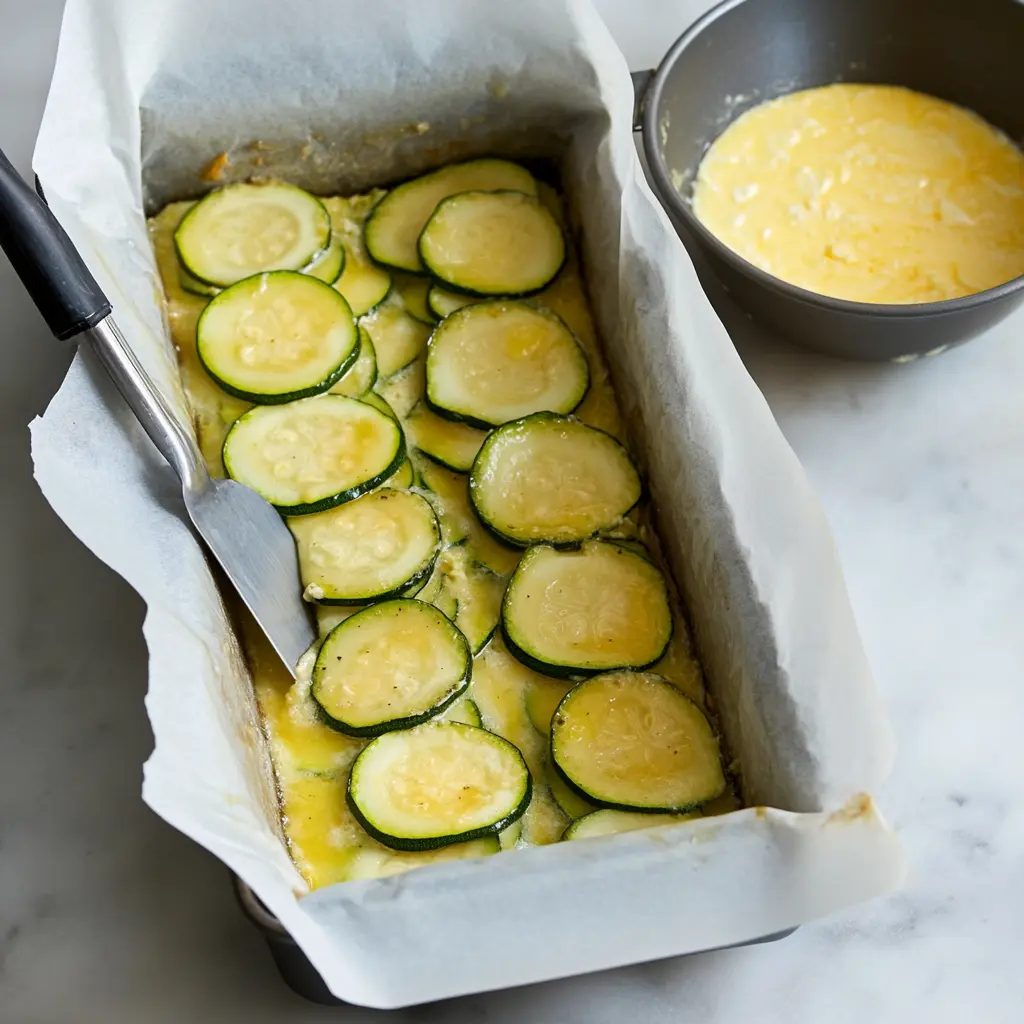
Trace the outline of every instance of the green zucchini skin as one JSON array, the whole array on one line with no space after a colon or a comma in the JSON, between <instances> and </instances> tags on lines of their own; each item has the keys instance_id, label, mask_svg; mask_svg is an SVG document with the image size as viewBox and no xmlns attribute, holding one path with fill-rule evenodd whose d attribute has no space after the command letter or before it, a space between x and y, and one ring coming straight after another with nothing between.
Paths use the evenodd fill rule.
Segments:
<instances>
[{"instance_id":1,"label":"green zucchini skin","mask_svg":"<svg viewBox=\"0 0 1024 1024\"><path fill-rule=\"evenodd\" d=\"M586 791L574 782L555 761L552 749L549 744L548 755L552 766L560 778L573 793L596 808L623 811L638 814L648 814L654 816L670 814L675 815L682 815L700 811L701 807L709 801L699 801L676 807L664 808L648 808L602 800Z\"/></svg>"},{"instance_id":2,"label":"green zucchini skin","mask_svg":"<svg viewBox=\"0 0 1024 1024\"><path fill-rule=\"evenodd\" d=\"M336 495L330 496L319 501L289 506L274 506L282 516L300 516L325 511L370 492L383 483L400 468L406 457L404 437L401 437L395 456L387 468L375 477Z\"/></svg>"},{"instance_id":3,"label":"green zucchini skin","mask_svg":"<svg viewBox=\"0 0 1024 1024\"><path fill-rule=\"evenodd\" d=\"M410 412L404 425L408 436L415 449L439 465L454 472L464 474L470 472L475 456L468 458L454 446L447 445L442 439L439 444L438 431L467 430L466 424L453 425L452 421L435 416L427 403L421 401ZM477 446L477 454L485 439L485 434L481 431Z\"/></svg>"},{"instance_id":4,"label":"green zucchini skin","mask_svg":"<svg viewBox=\"0 0 1024 1024\"><path fill-rule=\"evenodd\" d=\"M371 739L389 732L408 729L426 722L440 715L465 694L470 682L469 674L461 687L438 704L422 714L409 716L370 726L357 727L336 720L313 698L319 720L325 725L341 734L357 738L366 738ZM397 849L412 849L412 847L393 847ZM426 849L432 847L417 847L417 849Z\"/></svg>"},{"instance_id":5,"label":"green zucchini skin","mask_svg":"<svg viewBox=\"0 0 1024 1024\"><path fill-rule=\"evenodd\" d=\"M446 289L434 282L428 292L427 301L429 308L439 322L447 316L468 304L472 304L475 300L469 297L460 295L456 296L453 292L445 295ZM459 305L455 304L451 299L458 299Z\"/></svg>"},{"instance_id":6,"label":"green zucchini skin","mask_svg":"<svg viewBox=\"0 0 1024 1024\"><path fill-rule=\"evenodd\" d=\"M389 591L355 598L317 598L314 603L318 605L355 607L371 603L378 603L388 600L406 597L414 597L425 585L433 570L440 552L440 544L431 561L412 577L399 586Z\"/></svg>"},{"instance_id":7,"label":"green zucchini skin","mask_svg":"<svg viewBox=\"0 0 1024 1024\"><path fill-rule=\"evenodd\" d=\"M179 265L179 283L182 289L190 294L208 299L217 295L223 289L205 283L192 276L183 266Z\"/></svg>"},{"instance_id":8,"label":"green zucchini skin","mask_svg":"<svg viewBox=\"0 0 1024 1024\"><path fill-rule=\"evenodd\" d=\"M616 668L584 668L556 665L545 662L533 656L516 644L506 629L503 615L500 623L503 642L516 659L526 666L543 675L558 679L580 681L610 671L616 671ZM658 656L640 666L622 666L623 670L644 671L651 668L661 660L671 640L671 636Z\"/></svg>"},{"instance_id":9,"label":"green zucchini skin","mask_svg":"<svg viewBox=\"0 0 1024 1024\"><path fill-rule=\"evenodd\" d=\"M521 818L525 813L532 798L533 788L532 779L527 771L524 795L519 805L505 817L491 825L448 836L425 839L411 839L391 836L378 830L363 814L353 798L351 786L352 778L351 773L346 789L346 801L354 816L364 830L373 838L382 844L396 850L412 852L432 850L462 842L495 836Z\"/></svg>"},{"instance_id":10,"label":"green zucchini skin","mask_svg":"<svg viewBox=\"0 0 1024 1024\"><path fill-rule=\"evenodd\" d=\"M580 680L604 670L583 670L573 667L551 665L531 655L516 644L506 628L503 614L499 623L503 642L511 654L520 662L528 668L539 673L556 679L573 680ZM503 600L503 611L505 602Z\"/></svg>"},{"instance_id":11,"label":"green zucchini skin","mask_svg":"<svg viewBox=\"0 0 1024 1024\"><path fill-rule=\"evenodd\" d=\"M363 400L366 395L371 392L377 380L377 371L376 356L372 341L367 331L361 325L358 329L359 341L356 360L334 387L335 392L344 396L357 398ZM360 362L369 369L365 371L365 375L359 382L359 387L353 387L344 379L350 371L361 369Z\"/></svg>"},{"instance_id":12,"label":"green zucchini skin","mask_svg":"<svg viewBox=\"0 0 1024 1024\"><path fill-rule=\"evenodd\" d=\"M615 811L619 809L605 807L596 809L572 822L563 833L562 841L569 841L588 838L605 838L638 830L633 828L606 832L595 832L591 834L587 834L595 822L609 811ZM625 813L639 815L646 814L653 818L672 818L672 821L651 821L651 826L676 824L693 819L700 816L692 813L674 814L667 814L663 812L639 812L630 810Z\"/></svg>"},{"instance_id":13,"label":"green zucchini skin","mask_svg":"<svg viewBox=\"0 0 1024 1024\"><path fill-rule=\"evenodd\" d=\"M322 394L330 390L351 368L358 357L358 346L353 350L336 371L314 386L297 391L275 395L253 393L233 386L215 373L200 353L199 359L205 371L221 390L233 397L260 405L280 405Z\"/></svg>"},{"instance_id":14,"label":"green zucchini skin","mask_svg":"<svg viewBox=\"0 0 1024 1024\"><path fill-rule=\"evenodd\" d=\"M342 243L333 237L327 248L319 257L303 268L301 272L317 279L329 285L333 285L338 279L342 273L347 259L347 253Z\"/></svg>"}]
</instances>

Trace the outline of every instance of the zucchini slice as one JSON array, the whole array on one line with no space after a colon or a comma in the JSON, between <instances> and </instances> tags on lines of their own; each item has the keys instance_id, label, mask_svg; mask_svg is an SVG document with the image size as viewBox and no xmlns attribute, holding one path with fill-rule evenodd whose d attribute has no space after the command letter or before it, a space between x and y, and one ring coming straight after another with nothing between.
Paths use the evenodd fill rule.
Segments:
<instances>
[{"instance_id":1,"label":"zucchini slice","mask_svg":"<svg viewBox=\"0 0 1024 1024\"><path fill-rule=\"evenodd\" d=\"M662 814L624 811L605 808L593 811L575 820L566 830L563 836L563 840L574 840L592 838L645 829L658 826L674 824L700 817L700 814Z\"/></svg>"},{"instance_id":2,"label":"zucchini slice","mask_svg":"<svg viewBox=\"0 0 1024 1024\"><path fill-rule=\"evenodd\" d=\"M431 329L405 312L397 303L389 302L361 320L360 325L368 331L375 348L379 375L383 378L390 377L414 361L425 349Z\"/></svg>"},{"instance_id":3,"label":"zucchini slice","mask_svg":"<svg viewBox=\"0 0 1024 1024\"><path fill-rule=\"evenodd\" d=\"M663 678L652 673L617 671L597 676L575 686L561 702L552 721L551 750L555 766L572 786L594 803L625 810L683 812L693 810L721 795L726 788L718 741L708 721L698 706Z\"/></svg>"},{"instance_id":4,"label":"zucchini slice","mask_svg":"<svg viewBox=\"0 0 1024 1024\"><path fill-rule=\"evenodd\" d=\"M330 389L331 393L344 395L349 397L360 398L370 392L377 380L377 367L375 349L368 333L364 328L360 327L358 331L359 346L356 359L338 382Z\"/></svg>"},{"instance_id":5,"label":"zucchini slice","mask_svg":"<svg viewBox=\"0 0 1024 1024\"><path fill-rule=\"evenodd\" d=\"M338 238L333 236L326 250L307 266L301 272L315 278L329 285L333 285L342 273L346 260L346 251Z\"/></svg>"},{"instance_id":6,"label":"zucchini slice","mask_svg":"<svg viewBox=\"0 0 1024 1024\"><path fill-rule=\"evenodd\" d=\"M572 681L538 677L528 685L525 701L527 714L535 729L544 736L549 736L553 715L558 705L567 692L576 684Z\"/></svg>"},{"instance_id":7,"label":"zucchini slice","mask_svg":"<svg viewBox=\"0 0 1024 1024\"><path fill-rule=\"evenodd\" d=\"M467 191L442 200L424 226L418 245L420 258L433 277L446 286L470 295L493 296L529 295L542 290L557 276L566 259L566 241L557 220L535 197L513 191Z\"/></svg>"},{"instance_id":8,"label":"zucchini slice","mask_svg":"<svg viewBox=\"0 0 1024 1024\"><path fill-rule=\"evenodd\" d=\"M220 288L206 284L192 276L184 267L178 266L179 282L183 290L197 296L207 297L208 298L217 295L221 290Z\"/></svg>"},{"instance_id":9,"label":"zucchini slice","mask_svg":"<svg viewBox=\"0 0 1024 1024\"><path fill-rule=\"evenodd\" d=\"M370 313L386 300L392 288L391 278L385 271L371 264L348 259L341 277L333 285L347 300L355 316L360 317Z\"/></svg>"},{"instance_id":10,"label":"zucchini slice","mask_svg":"<svg viewBox=\"0 0 1024 1024\"><path fill-rule=\"evenodd\" d=\"M540 413L508 424L492 432L482 446L470 475L469 493L476 514L502 541L519 546L541 543L574 545L619 522L641 497L640 478L624 447L614 438L573 418Z\"/></svg>"},{"instance_id":11,"label":"zucchini slice","mask_svg":"<svg viewBox=\"0 0 1024 1024\"><path fill-rule=\"evenodd\" d=\"M481 523L473 511L470 501L466 476L443 467L435 462L423 458L418 464L420 479L441 519L443 537L446 546L464 542L473 559L497 575L506 576L512 573L521 558L521 549L512 548L496 539Z\"/></svg>"},{"instance_id":12,"label":"zucchini slice","mask_svg":"<svg viewBox=\"0 0 1024 1024\"><path fill-rule=\"evenodd\" d=\"M384 193L379 189L365 195L348 199L328 198L322 200L332 219L332 240L340 241L345 251L344 267L334 286L346 298L355 316L360 317L370 312L385 300L392 288L391 276L372 262L363 244L363 222L375 204Z\"/></svg>"},{"instance_id":13,"label":"zucchini slice","mask_svg":"<svg viewBox=\"0 0 1024 1024\"><path fill-rule=\"evenodd\" d=\"M427 294L427 305L437 319L442 319L461 308L482 301L474 297L452 292L435 283L431 285Z\"/></svg>"},{"instance_id":14,"label":"zucchini slice","mask_svg":"<svg viewBox=\"0 0 1024 1024\"><path fill-rule=\"evenodd\" d=\"M319 394L333 387L358 357L358 333L349 307L340 294L319 280L292 271L278 271L253 276L227 288L210 301L202 313L197 324L197 354L205 369L223 390L238 398L262 404L277 404Z\"/></svg>"},{"instance_id":15,"label":"zucchini slice","mask_svg":"<svg viewBox=\"0 0 1024 1024\"><path fill-rule=\"evenodd\" d=\"M545 765L545 780L554 800L567 817L571 819L578 819L596 810L596 806L581 795L577 789L569 785L559 771L548 759Z\"/></svg>"},{"instance_id":16,"label":"zucchini slice","mask_svg":"<svg viewBox=\"0 0 1024 1024\"><path fill-rule=\"evenodd\" d=\"M464 473L469 471L486 437L486 433L471 426L439 417L424 403L418 403L409 414L404 424L410 443L432 459L451 470Z\"/></svg>"},{"instance_id":17,"label":"zucchini slice","mask_svg":"<svg viewBox=\"0 0 1024 1024\"><path fill-rule=\"evenodd\" d=\"M519 843L523 830L524 818L519 818L511 825L500 833L498 837L499 847L501 851L505 851L515 849Z\"/></svg>"},{"instance_id":18,"label":"zucchini slice","mask_svg":"<svg viewBox=\"0 0 1024 1024\"><path fill-rule=\"evenodd\" d=\"M474 656L482 651L494 633L500 618L501 603L507 580L473 561L464 544L445 550L439 561L443 574L441 592L434 603L451 618L465 635Z\"/></svg>"},{"instance_id":19,"label":"zucchini slice","mask_svg":"<svg viewBox=\"0 0 1024 1024\"><path fill-rule=\"evenodd\" d=\"M493 836L450 846L438 850L415 852L404 852L375 848L360 849L356 851L339 881L353 881L389 877L421 867L452 861L490 856L500 852L499 842Z\"/></svg>"},{"instance_id":20,"label":"zucchini slice","mask_svg":"<svg viewBox=\"0 0 1024 1024\"><path fill-rule=\"evenodd\" d=\"M469 697L464 697L454 703L439 717L438 721L449 721L479 727L483 727L479 709L475 702Z\"/></svg>"},{"instance_id":21,"label":"zucchini slice","mask_svg":"<svg viewBox=\"0 0 1024 1024\"><path fill-rule=\"evenodd\" d=\"M348 801L355 816L371 836L390 848L404 850L431 849L500 833L524 814L531 797L531 776L519 750L506 740L483 729L456 723L427 723L405 731L387 733L372 741L354 762L348 785Z\"/></svg>"},{"instance_id":22,"label":"zucchini slice","mask_svg":"<svg viewBox=\"0 0 1024 1024\"><path fill-rule=\"evenodd\" d=\"M405 367L388 378L379 380L374 389L391 407L400 420L404 420L421 399L425 388L424 358L418 357Z\"/></svg>"},{"instance_id":23,"label":"zucchini slice","mask_svg":"<svg viewBox=\"0 0 1024 1024\"><path fill-rule=\"evenodd\" d=\"M427 297L431 284L429 280L424 278L410 275L402 275L399 279L397 287L399 300L407 313L422 323L433 328L438 318L434 315L427 302Z\"/></svg>"},{"instance_id":24,"label":"zucchini slice","mask_svg":"<svg viewBox=\"0 0 1024 1024\"><path fill-rule=\"evenodd\" d=\"M372 390L359 397L359 401L371 406L392 419L398 421L398 417L391 405L376 391Z\"/></svg>"},{"instance_id":25,"label":"zucchini slice","mask_svg":"<svg viewBox=\"0 0 1024 1024\"><path fill-rule=\"evenodd\" d=\"M645 668L660 659L672 635L672 619L665 580L659 571L646 560L611 543L591 540L577 550L561 551L546 545L535 546L526 552L507 587L502 609L502 628L509 650L523 663L540 672L555 676L588 675L620 668Z\"/></svg>"},{"instance_id":26,"label":"zucchini slice","mask_svg":"<svg viewBox=\"0 0 1024 1024\"><path fill-rule=\"evenodd\" d=\"M316 603L352 605L373 603L404 593L418 584L423 585L429 576L440 548L440 528L432 507L426 499L410 491L382 488L355 500L318 514L298 517L288 522L297 543L302 580L306 587L305 596Z\"/></svg>"},{"instance_id":27,"label":"zucchini slice","mask_svg":"<svg viewBox=\"0 0 1024 1024\"><path fill-rule=\"evenodd\" d=\"M515 301L498 300L483 302L457 311L443 320L429 340L426 364L427 401L440 415L486 429L539 412L569 413L582 401L589 387L589 368L583 352L569 328L555 314Z\"/></svg>"},{"instance_id":28,"label":"zucchini slice","mask_svg":"<svg viewBox=\"0 0 1024 1024\"><path fill-rule=\"evenodd\" d=\"M275 270L302 270L315 261L328 247L331 236L330 216L321 201L298 187L277 181L256 184L234 183L210 193L186 212L175 232L174 241L180 263L196 279L210 285L226 287L253 275Z\"/></svg>"},{"instance_id":29,"label":"zucchini slice","mask_svg":"<svg viewBox=\"0 0 1024 1024\"><path fill-rule=\"evenodd\" d=\"M372 736L416 725L444 711L468 687L472 663L468 645L462 633L433 606L414 599L397 599L376 604L349 617L332 630L322 645L313 672L311 694L325 717L325 723L350 736Z\"/></svg>"},{"instance_id":30,"label":"zucchini slice","mask_svg":"<svg viewBox=\"0 0 1024 1024\"><path fill-rule=\"evenodd\" d=\"M417 249L417 242L424 226L439 203L448 196L471 190L514 190L536 196L537 186L531 174L522 167L504 160L487 158L451 165L408 181L392 189L374 208L365 225L365 244L372 258L378 263L413 273L424 273L424 268Z\"/></svg>"},{"instance_id":31,"label":"zucchini slice","mask_svg":"<svg viewBox=\"0 0 1024 1024\"><path fill-rule=\"evenodd\" d=\"M406 456L396 471L384 482L386 486L396 489L407 489L413 487L415 480L415 473L411 460Z\"/></svg>"},{"instance_id":32,"label":"zucchini slice","mask_svg":"<svg viewBox=\"0 0 1024 1024\"><path fill-rule=\"evenodd\" d=\"M404 435L397 420L357 399L329 394L276 406L257 406L238 418L228 432L223 447L224 466L229 476L255 490L283 514L292 516L316 513L354 499L378 486L399 468L405 457Z\"/></svg>"}]
</instances>

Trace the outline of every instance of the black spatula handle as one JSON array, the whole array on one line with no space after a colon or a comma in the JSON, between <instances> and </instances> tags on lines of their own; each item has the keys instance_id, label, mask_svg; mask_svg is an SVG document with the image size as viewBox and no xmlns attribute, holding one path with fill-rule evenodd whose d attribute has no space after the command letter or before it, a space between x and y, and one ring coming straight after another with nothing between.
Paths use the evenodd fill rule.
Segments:
<instances>
[{"instance_id":1,"label":"black spatula handle","mask_svg":"<svg viewBox=\"0 0 1024 1024\"><path fill-rule=\"evenodd\" d=\"M53 334L59 339L70 338L95 325L111 312L110 304L60 224L32 188L25 182L0 149L0 244Z\"/></svg>"}]
</instances>

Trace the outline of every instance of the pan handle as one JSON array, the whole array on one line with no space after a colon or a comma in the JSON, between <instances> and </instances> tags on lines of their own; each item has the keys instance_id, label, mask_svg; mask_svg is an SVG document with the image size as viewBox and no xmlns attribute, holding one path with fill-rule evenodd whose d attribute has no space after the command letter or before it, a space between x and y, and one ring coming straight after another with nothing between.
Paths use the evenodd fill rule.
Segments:
<instances>
[{"instance_id":1,"label":"pan handle","mask_svg":"<svg viewBox=\"0 0 1024 1024\"><path fill-rule=\"evenodd\" d=\"M633 132L642 131L645 102L650 85L656 73L654 69L631 72L634 96L632 123Z\"/></svg>"}]
</instances>

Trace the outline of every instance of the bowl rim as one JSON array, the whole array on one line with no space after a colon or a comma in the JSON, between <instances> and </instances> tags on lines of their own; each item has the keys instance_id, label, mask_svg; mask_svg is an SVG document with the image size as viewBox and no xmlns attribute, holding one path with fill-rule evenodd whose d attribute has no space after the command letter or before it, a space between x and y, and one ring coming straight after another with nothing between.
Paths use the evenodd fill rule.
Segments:
<instances>
[{"instance_id":1,"label":"bowl rim","mask_svg":"<svg viewBox=\"0 0 1024 1024\"><path fill-rule=\"evenodd\" d=\"M1024 290L1024 273L998 285L957 298L918 303L874 303L850 300L822 294L797 286L763 270L747 260L723 242L698 219L687 200L672 183L668 167L657 143L659 127L658 120L662 98L669 75L687 49L717 20L751 0L723 0L690 24L665 53L657 67L643 97L642 137L645 155L654 179L654 190L667 211L678 216L703 245L729 266L764 287L804 304L854 317L902 319L935 317L974 309Z\"/></svg>"}]
</instances>

